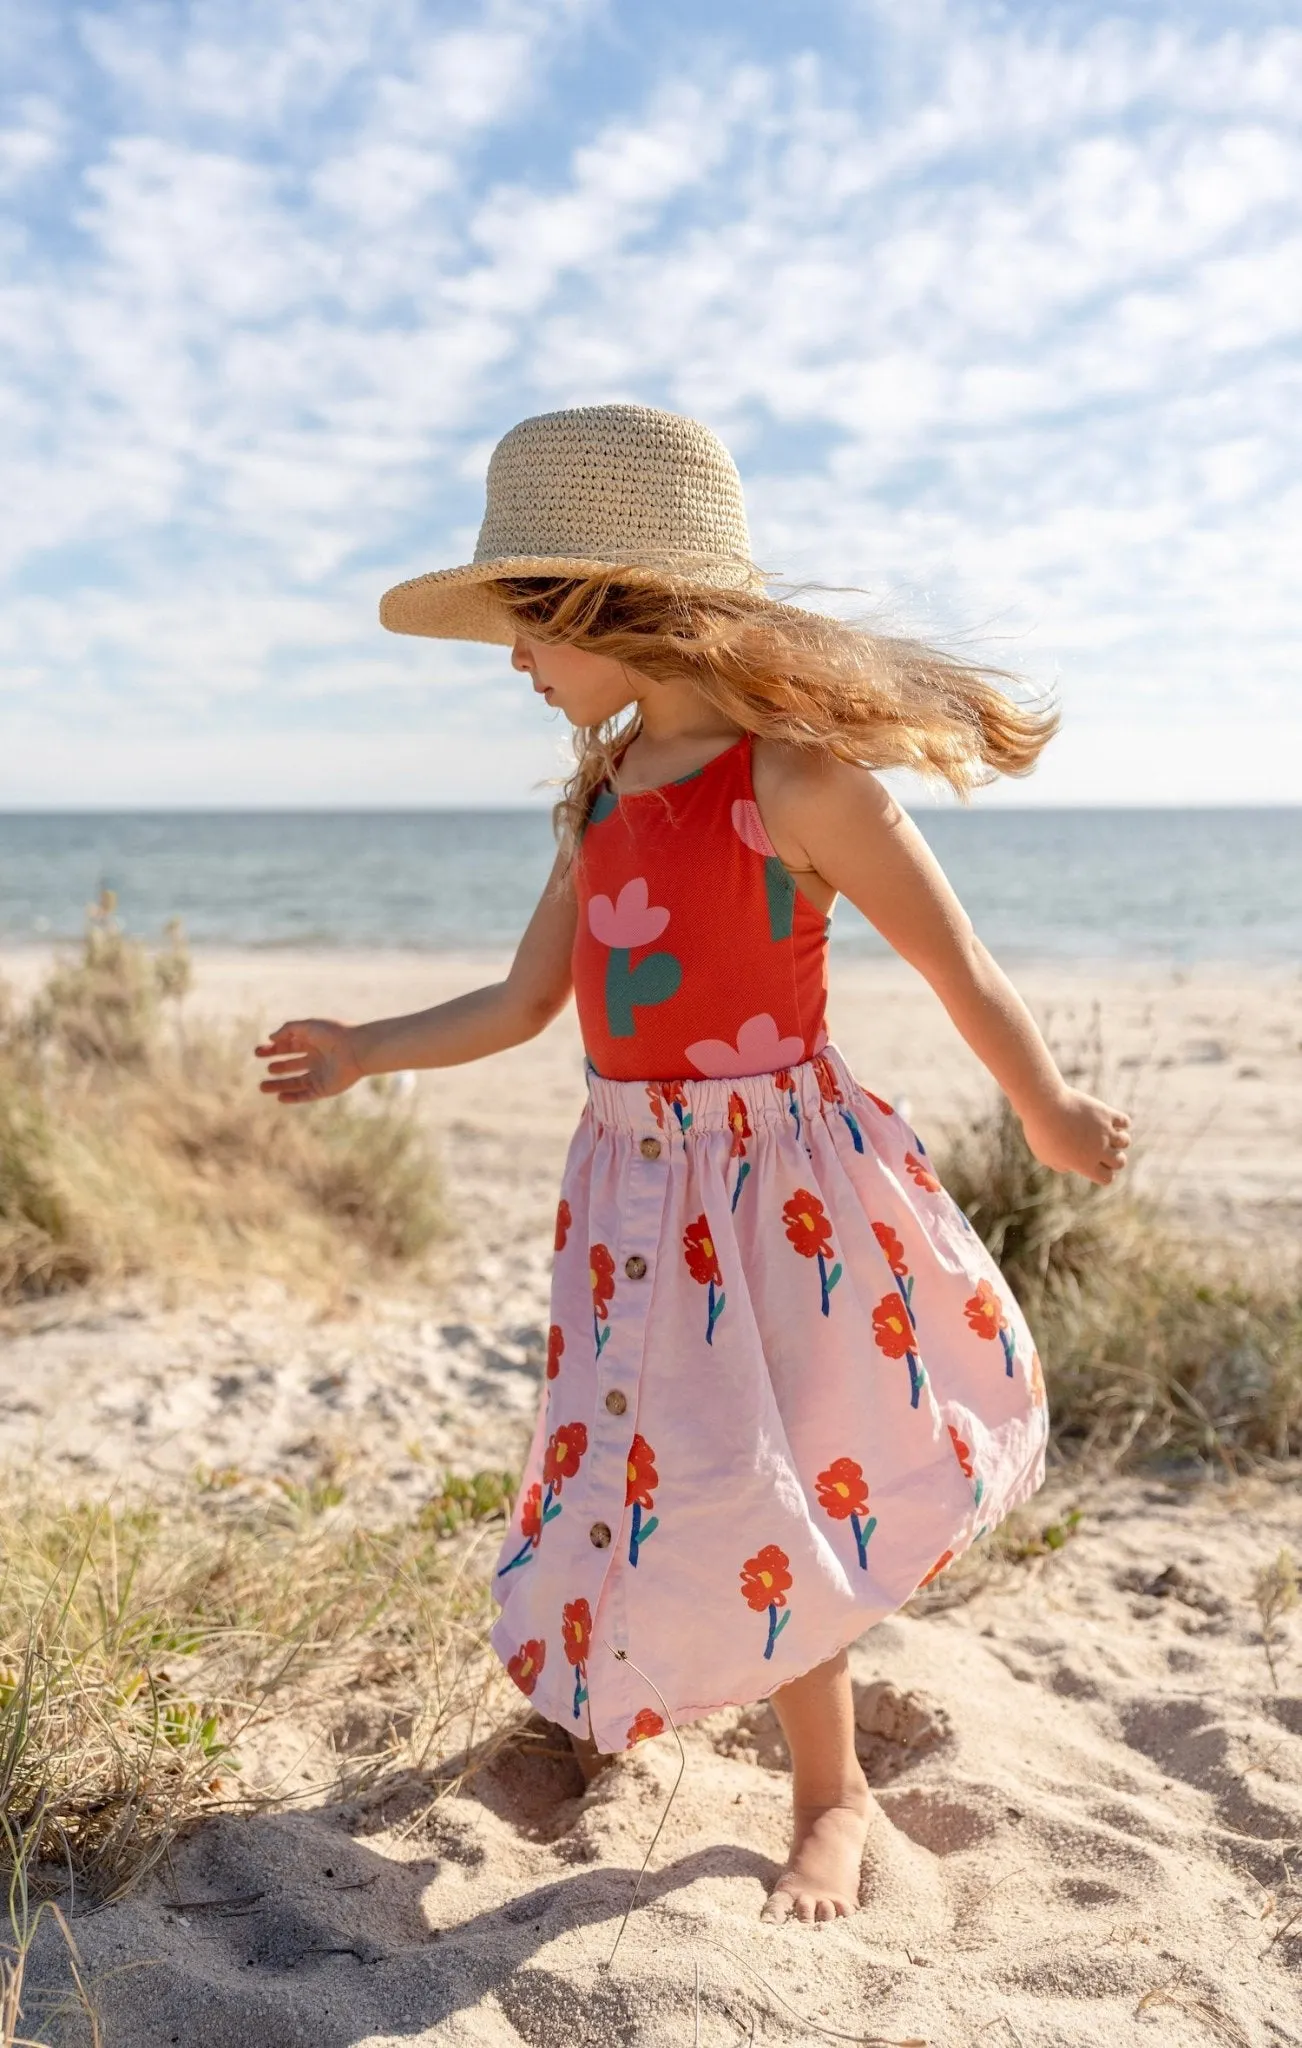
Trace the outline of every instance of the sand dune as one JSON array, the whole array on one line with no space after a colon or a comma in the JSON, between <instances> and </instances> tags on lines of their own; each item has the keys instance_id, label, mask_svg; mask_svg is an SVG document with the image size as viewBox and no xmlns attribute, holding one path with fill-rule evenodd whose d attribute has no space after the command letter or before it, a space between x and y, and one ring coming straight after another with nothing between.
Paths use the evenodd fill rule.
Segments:
<instances>
[{"instance_id":1,"label":"sand dune","mask_svg":"<svg viewBox=\"0 0 1302 2048\"><path fill-rule=\"evenodd\" d=\"M696 2040L695 1979L700 1967L700 2042L800 2041L850 2035L964 2044L1274 2043L1299 2039L1302 1924L1286 1933L1302 1819L1302 1703L1295 1655L1278 1694L1271 1689L1250 1596L1253 1569L1298 1527L1296 1491L1243 1487L1231 1493L1122 1480L1086 1496L1078 1535L1049 1560L1007 1567L963 1606L884 1623L853 1651L864 1760L879 1793L859 1915L820 1929L760 1927L755 1916L783 1855L787 1789L769 1709L728 1710L684 1731L687 1770L612 1968L606 1965L642 1859L677 1773L677 1747L665 1736L603 1772L586 1796L553 1734L539 1724L452 1800L430 1807L428 1788L395 1787L391 1801L221 1821L177 1850L168 1882L79 1924L81 1951L96 1973L148 1959L150 1967L99 1980L110 2043L338 2048L424 2041L538 2048L670 2048Z\"/></svg>"},{"instance_id":2,"label":"sand dune","mask_svg":"<svg viewBox=\"0 0 1302 2048\"><path fill-rule=\"evenodd\" d=\"M1302 1503L1295 1480L1180 1486L1136 1477L1048 1488L1027 1516L1036 1528L1079 1506L1077 1532L1054 1554L985 1566L872 1632L853 1651L864 1761L880 1793L859 1915L823 1929L760 1927L756 1914L784 1854L787 1786L768 1709L728 1710L683 1731L687 1768L612 1968L607 1960L680 1762L672 1739L646 1744L601 1775L587 1794L554 1731L528 1724L454 1799L400 1779L362 1801L217 1820L177 1847L164 1878L75 1924L113 2048L372 2048L401 2043L658 2048L859 2038L1060 2048L1127 2042L1285 2044L1302 2038L1302 1802L1302 1631L1283 1637L1273 1686L1252 1595L1254 1574L1285 1545L1302 1548ZM409 1513L438 1469L518 1462L542 1370L550 1228L560 1159L582 1088L569 1019L477 1072L423 1076L417 1101L439 1130L457 1226L425 1287L314 1302L256 1283L218 1302L174 1283L46 1304L11 1319L0 1347L0 1459L69 1496L192 1487L196 1465L233 1468L235 1490L335 1462L359 1517ZM1046 972L1021 978L1037 1007L1083 1029L1097 995L1114 1068L1151 1121L1145 1166L1193 1225L1246 1238L1295 1240L1302 1097L1290 976L1106 976ZM980 1095L981 1075L915 978L871 965L841 975L837 1034L869 1084L905 1094L926 1133ZM225 1015L366 1014L427 1002L473 978L465 962L230 955L200 961L199 1002ZM52 1940L37 1963L58 1974Z\"/></svg>"}]
</instances>

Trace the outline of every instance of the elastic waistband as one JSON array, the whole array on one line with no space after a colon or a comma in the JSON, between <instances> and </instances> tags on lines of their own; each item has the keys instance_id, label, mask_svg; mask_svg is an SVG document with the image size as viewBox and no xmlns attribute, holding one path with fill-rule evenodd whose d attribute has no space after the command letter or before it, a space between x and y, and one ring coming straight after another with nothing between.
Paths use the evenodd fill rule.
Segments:
<instances>
[{"instance_id":1,"label":"elastic waistband","mask_svg":"<svg viewBox=\"0 0 1302 2048\"><path fill-rule=\"evenodd\" d=\"M810 1060L773 1072L720 1079L689 1079L678 1081L616 1081L603 1078L590 1069L587 1078L591 1114L600 1125L639 1136L660 1132L687 1137L694 1133L735 1130L739 1105L752 1130L767 1124L779 1125L790 1118L793 1098L805 1115L815 1114L828 1104L852 1100L861 1090L838 1050L830 1043Z\"/></svg>"}]
</instances>

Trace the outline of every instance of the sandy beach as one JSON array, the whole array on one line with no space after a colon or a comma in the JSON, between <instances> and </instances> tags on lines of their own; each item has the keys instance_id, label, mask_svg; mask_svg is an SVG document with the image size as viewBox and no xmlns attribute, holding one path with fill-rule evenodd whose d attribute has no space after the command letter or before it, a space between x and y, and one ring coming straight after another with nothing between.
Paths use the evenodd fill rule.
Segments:
<instances>
[{"instance_id":1,"label":"sandy beach","mask_svg":"<svg viewBox=\"0 0 1302 2048\"><path fill-rule=\"evenodd\" d=\"M1126 2042L1284 2044L1302 2035L1302 1891L1302 1644L1285 1621L1272 1684L1252 1582L1284 1545L1302 1549L1302 1498L1290 1479L1189 1484L1158 1474L1083 1480L1054 1478L1029 1520L1070 1530L1060 1549L990 1567L862 1640L853 1656L863 1757L880 1795L859 1915L821 1930L759 1928L756 1913L783 1856L786 1783L769 1710L729 1710L685 1731L686 1772L613 1969L605 1963L680 1760L672 1740L643 1745L584 1794L554 1742L510 1747L455 1800L304 1804L209 1825L175 1849L167 1878L77 1924L112 2046L466 2043L651 2047L838 2038L1059 2048ZM451 1227L419 1283L299 1294L258 1279L212 1297L182 1273L13 1310L0 1334L0 1465L69 1498L184 1492L199 1468L230 1468L236 1491L328 1468L346 1478L348 1513L375 1520L412 1514L441 1470L519 1464L543 1366L552 1214L563 1151L584 1094L572 1012L531 1044L475 1067L419 1076L410 1098L441 1153ZM1138 1185L1160 1194L1188 1233L1255 1257L1295 1258L1302 1203L1302 1065L1296 971L1026 968L1016 981L1085 1086L1098 1036L1105 1093L1136 1116ZM899 1100L930 1144L990 1099L990 1084L923 983L896 963L834 961L832 1033L866 1084ZM234 951L198 955L191 1013L269 1027L292 1015L370 1016L419 1008L501 972L503 960ZM311 1730L281 1779L290 1794L317 1779L331 1730ZM0 974L21 992L36 983L46 955L0 956Z\"/></svg>"}]
</instances>

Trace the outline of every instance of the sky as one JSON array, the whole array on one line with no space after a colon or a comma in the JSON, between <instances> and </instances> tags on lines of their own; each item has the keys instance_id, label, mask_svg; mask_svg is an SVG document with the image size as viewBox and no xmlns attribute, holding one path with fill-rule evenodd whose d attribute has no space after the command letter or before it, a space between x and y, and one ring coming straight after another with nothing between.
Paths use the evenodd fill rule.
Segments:
<instances>
[{"instance_id":1,"label":"sky","mask_svg":"<svg viewBox=\"0 0 1302 2048\"><path fill-rule=\"evenodd\" d=\"M0 0L0 579L0 808L495 805L546 801L566 738L498 650L398 638L378 628L376 602L388 583L471 558L491 446L521 416L572 404L630 399L696 415L724 436L742 470L757 561L778 578L846 591L822 599L1013 668L1059 693L1065 724L1031 780L1003 783L978 801L1028 803L1302 803L1302 578L1302 29L1294 3L990 4L980 0L479 0L451 6L408 0Z\"/></svg>"}]
</instances>

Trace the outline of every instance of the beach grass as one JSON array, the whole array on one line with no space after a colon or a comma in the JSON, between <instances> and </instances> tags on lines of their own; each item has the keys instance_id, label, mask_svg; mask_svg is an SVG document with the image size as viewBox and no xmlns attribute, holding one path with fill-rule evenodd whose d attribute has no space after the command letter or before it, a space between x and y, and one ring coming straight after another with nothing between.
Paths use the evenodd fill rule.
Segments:
<instances>
[{"instance_id":1,"label":"beach grass","mask_svg":"<svg viewBox=\"0 0 1302 2048\"><path fill-rule=\"evenodd\" d=\"M145 1273L212 1280L255 1271L301 1285L416 1262L443 1230L439 1173L425 1133L389 1083L378 1081L341 1099L291 1113L258 1092L251 1056L252 1031L221 1031L188 1018L183 1007L191 969L178 928L153 952L121 931L109 896L92 909L80 951L58 963L27 1006L0 1009L0 1300L15 1300Z\"/></svg>"},{"instance_id":2,"label":"beach grass","mask_svg":"<svg viewBox=\"0 0 1302 2048\"><path fill-rule=\"evenodd\" d=\"M487 1568L515 1486L509 1473L445 1474L402 1526L360 1527L338 1483L325 1473L252 1492L200 1471L189 1495L75 1506L46 1497L33 1477L0 1503L0 1876L8 1890L9 1928L0 1917L0 2048L18 2040L25 1963L37 1925L56 1898L116 1898L165 1865L169 1845L206 1815L312 1798L367 1796L409 1773L434 1797L457 1762L519 1721L519 1700L487 1648ZM30 1003L0 1011L0 1299L19 1299L173 1271L219 1283L235 1273L268 1272L293 1284L414 1267L444 1227L437 1167L406 1104L383 1089L291 1114L256 1093L248 1042L190 1021L184 1008L190 968L178 930L153 952L121 933L108 898L92 914L80 952L60 962ZM1029 1152L1016 1117L1002 1102L952 1133L936 1159L941 1179L993 1253L1026 1313L1046 1368L1060 1476L1146 1459L1236 1472L1302 1451L1302 1300L1296 1267L1182 1237L1154 1202L1049 1172ZM986 1574L1042 1568L1076 1536L1081 1510L1022 1509L917 1599L918 1613L968 1597ZM1296 1565L1282 1551L1254 1591L1272 1681L1281 1620L1298 1597ZM68 1997L81 1999L75 1948L68 1946Z\"/></svg>"},{"instance_id":3,"label":"beach grass","mask_svg":"<svg viewBox=\"0 0 1302 2048\"><path fill-rule=\"evenodd\" d=\"M1124 1180L1107 1189L1044 1167L1030 1151L1015 1113L1002 1096L990 1110L950 1136L937 1161L940 1178L992 1252L1026 1316L1044 1363L1056 1452L1064 1459L1176 1459L1230 1467L1294 1457L1302 1450L1302 1260L1272 1248L1260 1255L1182 1237L1156 1202L1133 1194Z\"/></svg>"},{"instance_id":4,"label":"beach grass","mask_svg":"<svg viewBox=\"0 0 1302 2048\"><path fill-rule=\"evenodd\" d=\"M57 1924L66 1954L41 1966L43 1986L52 1968L58 1997L94 2031L93 2007L62 1909L120 1898L165 1864L171 1844L205 1816L346 1797L358 1804L418 1781L424 1805L461 1781L448 1759L482 1756L518 1717L519 1697L487 1649L489 1602L482 1553L495 1545L512 1500L501 1473L444 1476L431 1513L398 1527L361 1529L331 1506L277 1494L231 1504L199 1478L191 1498L72 1507L46 1501L34 1483L0 1508L0 1884L9 1906L0 1920L0 2048L21 2040L30 1956L43 1920Z\"/></svg>"}]
</instances>

